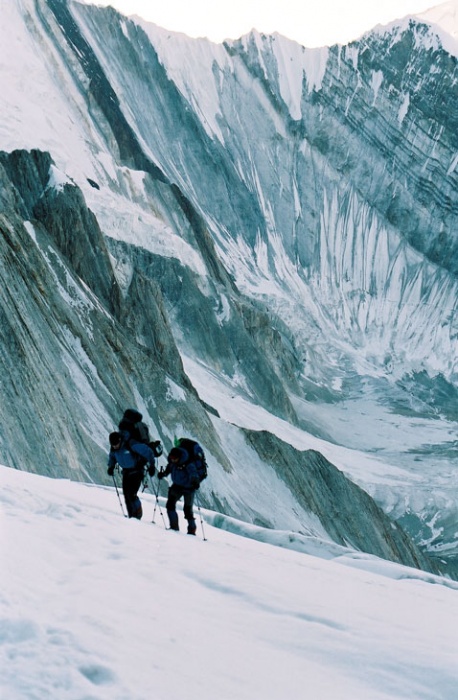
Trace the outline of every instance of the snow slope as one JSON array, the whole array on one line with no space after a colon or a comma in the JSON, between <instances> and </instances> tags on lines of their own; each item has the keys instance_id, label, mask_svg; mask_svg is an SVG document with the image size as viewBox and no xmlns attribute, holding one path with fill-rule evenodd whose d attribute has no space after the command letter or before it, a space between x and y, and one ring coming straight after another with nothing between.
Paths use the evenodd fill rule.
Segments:
<instances>
[{"instance_id":1,"label":"snow slope","mask_svg":"<svg viewBox=\"0 0 458 700\"><path fill-rule=\"evenodd\" d=\"M3 574L0 598L0 696L6 700L192 700L282 700L288 697L308 697L323 700L455 700L458 683L457 652L458 586L452 582L325 543L311 542L288 533L265 531L205 511L196 539L166 530L157 509L153 525L154 496L143 494L144 518L141 522L123 519L114 489L56 480L2 467L0 555Z\"/></svg>"}]
</instances>

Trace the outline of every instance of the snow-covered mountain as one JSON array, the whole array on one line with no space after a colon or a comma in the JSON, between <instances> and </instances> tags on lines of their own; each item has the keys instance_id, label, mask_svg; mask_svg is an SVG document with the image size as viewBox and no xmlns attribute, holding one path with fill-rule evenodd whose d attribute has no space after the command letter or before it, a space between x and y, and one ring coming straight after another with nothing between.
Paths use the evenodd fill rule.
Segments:
<instances>
[{"instance_id":1,"label":"snow-covered mountain","mask_svg":"<svg viewBox=\"0 0 458 700\"><path fill-rule=\"evenodd\" d=\"M399 521L420 546L453 562L456 554L457 280L457 56L451 34L413 17L375 30L349 45L309 50L278 35L250 35L222 45L177 35L112 10L64 0L13 0L3 9L0 36L1 125L0 130L1 328L0 460L17 468L87 481L105 479L106 437L127 405L136 405L167 449L178 432L199 437L209 457L211 476L201 491L206 505L259 524L321 535L409 565L432 566L393 520Z\"/></svg>"}]
</instances>

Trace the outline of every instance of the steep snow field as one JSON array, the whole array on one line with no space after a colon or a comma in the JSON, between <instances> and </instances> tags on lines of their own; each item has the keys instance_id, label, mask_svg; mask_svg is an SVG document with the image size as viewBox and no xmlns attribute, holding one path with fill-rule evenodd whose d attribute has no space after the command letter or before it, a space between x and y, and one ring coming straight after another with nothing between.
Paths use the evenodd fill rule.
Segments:
<instances>
[{"instance_id":1,"label":"steep snow field","mask_svg":"<svg viewBox=\"0 0 458 700\"><path fill-rule=\"evenodd\" d=\"M143 493L144 518L141 522L124 519L114 489L56 480L2 467L0 549L2 576L0 599L0 696L6 700L196 700L282 700L289 697L328 700L455 700L458 683L458 584L313 539L249 526L213 513L200 511L198 537L166 531L158 509L152 525L155 498Z\"/></svg>"}]
</instances>

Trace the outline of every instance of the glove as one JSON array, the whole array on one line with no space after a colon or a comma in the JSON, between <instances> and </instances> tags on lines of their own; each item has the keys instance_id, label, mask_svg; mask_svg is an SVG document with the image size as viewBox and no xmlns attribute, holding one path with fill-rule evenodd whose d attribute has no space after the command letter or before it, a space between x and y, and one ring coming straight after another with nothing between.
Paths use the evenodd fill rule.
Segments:
<instances>
[{"instance_id":1,"label":"glove","mask_svg":"<svg viewBox=\"0 0 458 700\"><path fill-rule=\"evenodd\" d=\"M114 472L114 466L109 466L107 470L107 474L110 476L113 476Z\"/></svg>"},{"instance_id":2,"label":"glove","mask_svg":"<svg viewBox=\"0 0 458 700\"><path fill-rule=\"evenodd\" d=\"M150 464L147 469L148 473L151 477L153 477L156 471L154 464Z\"/></svg>"},{"instance_id":3,"label":"glove","mask_svg":"<svg viewBox=\"0 0 458 700\"><path fill-rule=\"evenodd\" d=\"M159 480L163 478L164 478L165 474L165 472L161 469L157 474L157 476Z\"/></svg>"},{"instance_id":4,"label":"glove","mask_svg":"<svg viewBox=\"0 0 458 700\"><path fill-rule=\"evenodd\" d=\"M197 490L199 487L200 486L200 482L198 478L196 477L195 477L191 479L191 488L195 490Z\"/></svg>"}]
</instances>

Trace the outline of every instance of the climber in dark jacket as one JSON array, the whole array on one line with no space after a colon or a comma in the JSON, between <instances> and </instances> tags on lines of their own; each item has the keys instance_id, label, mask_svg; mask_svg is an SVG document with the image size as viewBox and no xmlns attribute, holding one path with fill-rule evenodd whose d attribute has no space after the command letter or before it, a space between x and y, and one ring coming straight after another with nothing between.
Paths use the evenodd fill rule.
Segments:
<instances>
[{"instance_id":1,"label":"climber in dark jacket","mask_svg":"<svg viewBox=\"0 0 458 700\"><path fill-rule=\"evenodd\" d=\"M133 517L138 519L142 518L142 506L137 494L143 480L145 464L149 464L148 471L152 477L155 472L155 459L153 451L145 444L132 441L127 433L121 432L114 432L109 435L110 448L107 473L112 477L117 463L122 470L122 485L123 493L129 518Z\"/></svg>"},{"instance_id":2,"label":"climber in dark jacket","mask_svg":"<svg viewBox=\"0 0 458 700\"><path fill-rule=\"evenodd\" d=\"M178 515L176 511L176 503L182 496L184 500L184 505L183 510L185 519L188 521L187 533L192 535L196 535L196 524L193 513L194 494L199 487L200 482L196 466L189 458L188 452L182 448L173 447L168 456L168 462L165 470L158 472L158 478L161 479L170 474L172 479L172 484L169 489L166 507L171 530L179 530L179 524Z\"/></svg>"}]
</instances>

